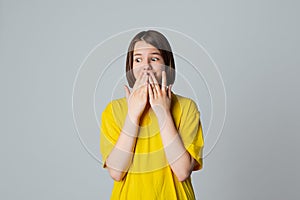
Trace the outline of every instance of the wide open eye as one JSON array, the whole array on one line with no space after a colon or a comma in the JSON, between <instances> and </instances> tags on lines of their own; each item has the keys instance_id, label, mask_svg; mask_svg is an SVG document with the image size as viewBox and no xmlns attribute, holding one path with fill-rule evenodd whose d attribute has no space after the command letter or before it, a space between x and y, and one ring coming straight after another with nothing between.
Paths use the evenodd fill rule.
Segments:
<instances>
[{"instance_id":1,"label":"wide open eye","mask_svg":"<svg viewBox=\"0 0 300 200\"><path fill-rule=\"evenodd\" d=\"M140 61L141 63L141 58L137 58L135 59L134 60L134 61L139 63Z\"/></svg>"},{"instance_id":2,"label":"wide open eye","mask_svg":"<svg viewBox=\"0 0 300 200\"><path fill-rule=\"evenodd\" d=\"M150 59L153 61L158 61L159 59L160 58L154 57Z\"/></svg>"}]
</instances>

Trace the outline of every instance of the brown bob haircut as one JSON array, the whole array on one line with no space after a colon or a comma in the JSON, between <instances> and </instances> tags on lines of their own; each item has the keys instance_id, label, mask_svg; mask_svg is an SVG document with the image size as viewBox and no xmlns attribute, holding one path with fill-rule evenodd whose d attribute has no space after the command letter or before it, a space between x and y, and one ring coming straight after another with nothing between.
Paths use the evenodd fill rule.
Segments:
<instances>
[{"instance_id":1,"label":"brown bob haircut","mask_svg":"<svg viewBox=\"0 0 300 200\"><path fill-rule=\"evenodd\" d=\"M175 66L174 57L172 52L171 47L167 39L164 35L157 31L151 30L147 30L149 31L143 31L138 33L132 40L128 48L126 63L126 76L130 87L132 88L136 80L134 76L132 68L133 68L133 57L134 47L137 41L144 41L149 44L155 47L159 50L162 57L164 61L166 67L167 85L173 84L175 80Z\"/></svg>"}]
</instances>

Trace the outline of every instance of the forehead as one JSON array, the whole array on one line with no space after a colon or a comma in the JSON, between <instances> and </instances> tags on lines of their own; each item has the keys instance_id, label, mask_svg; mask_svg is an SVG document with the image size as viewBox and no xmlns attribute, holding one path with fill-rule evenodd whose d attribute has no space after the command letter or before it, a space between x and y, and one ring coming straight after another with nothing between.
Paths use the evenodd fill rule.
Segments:
<instances>
[{"instance_id":1,"label":"forehead","mask_svg":"<svg viewBox=\"0 0 300 200\"><path fill-rule=\"evenodd\" d=\"M137 43L136 41L134 48L134 52L138 52L142 53L143 52L147 52L151 51L154 52L158 52L159 54L159 50L157 48L150 44L145 42L146 41L138 41Z\"/></svg>"}]
</instances>

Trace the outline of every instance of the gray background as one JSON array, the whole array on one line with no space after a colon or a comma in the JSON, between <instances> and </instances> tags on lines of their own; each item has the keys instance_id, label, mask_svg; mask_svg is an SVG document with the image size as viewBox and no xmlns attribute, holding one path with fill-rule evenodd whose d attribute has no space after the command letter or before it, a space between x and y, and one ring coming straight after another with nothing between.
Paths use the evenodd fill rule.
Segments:
<instances>
[{"instance_id":1,"label":"gray background","mask_svg":"<svg viewBox=\"0 0 300 200\"><path fill-rule=\"evenodd\" d=\"M73 122L71 101L73 81L80 65L91 49L100 42L112 35L131 28L157 26L178 30L189 35L203 45L218 65L225 84L227 95L227 118L221 139L212 153L205 160L204 170L193 174L193 181L198 199L214 200L219 199L300 199L299 180L299 121L299 71L300 61L299 50L299 17L299 1L237 1L188 1L180 3L155 1L142 2L138 1L103 2L97 1L1 1L0 5L1 124L1 132L0 199L109 199L112 182L107 173L99 164L87 154L77 137Z\"/></svg>"}]
</instances>

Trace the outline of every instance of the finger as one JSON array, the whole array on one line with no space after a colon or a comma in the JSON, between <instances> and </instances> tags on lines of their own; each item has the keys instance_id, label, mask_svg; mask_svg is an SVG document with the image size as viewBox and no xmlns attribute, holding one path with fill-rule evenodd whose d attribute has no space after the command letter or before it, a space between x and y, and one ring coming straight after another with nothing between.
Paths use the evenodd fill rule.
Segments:
<instances>
[{"instance_id":1,"label":"finger","mask_svg":"<svg viewBox=\"0 0 300 200\"><path fill-rule=\"evenodd\" d=\"M148 91L150 100L152 100L154 96L153 91L151 85L152 84L148 84Z\"/></svg>"},{"instance_id":2,"label":"finger","mask_svg":"<svg viewBox=\"0 0 300 200\"><path fill-rule=\"evenodd\" d=\"M166 87L167 83L166 82L166 72L164 71L162 71L162 91L165 92L166 91Z\"/></svg>"},{"instance_id":3,"label":"finger","mask_svg":"<svg viewBox=\"0 0 300 200\"><path fill-rule=\"evenodd\" d=\"M130 94L130 91L128 87L125 85L124 86L125 94L126 94L126 98L127 100Z\"/></svg>"},{"instance_id":4,"label":"finger","mask_svg":"<svg viewBox=\"0 0 300 200\"><path fill-rule=\"evenodd\" d=\"M149 76L149 84L154 85L154 82L152 78L151 74L147 75Z\"/></svg>"},{"instance_id":5,"label":"finger","mask_svg":"<svg viewBox=\"0 0 300 200\"><path fill-rule=\"evenodd\" d=\"M158 88L154 87L159 84L155 84L155 83L151 75L149 77L149 82L151 83L151 87L154 92L158 92L155 90Z\"/></svg>"},{"instance_id":6,"label":"finger","mask_svg":"<svg viewBox=\"0 0 300 200\"><path fill-rule=\"evenodd\" d=\"M158 92L156 93L160 92L160 88L158 82L155 77L153 73L154 72L150 72L150 78L151 76L153 83L154 81L154 86L156 91L154 92Z\"/></svg>"},{"instance_id":7,"label":"finger","mask_svg":"<svg viewBox=\"0 0 300 200\"><path fill-rule=\"evenodd\" d=\"M149 85L146 81L146 85L145 83L143 91L144 92L145 96L148 96L148 85Z\"/></svg>"},{"instance_id":8,"label":"finger","mask_svg":"<svg viewBox=\"0 0 300 200\"><path fill-rule=\"evenodd\" d=\"M172 91L171 93L172 85L169 85L168 91L168 95L170 99L172 96Z\"/></svg>"},{"instance_id":9,"label":"finger","mask_svg":"<svg viewBox=\"0 0 300 200\"><path fill-rule=\"evenodd\" d=\"M157 93L157 89L155 85L159 85L157 84L155 84L153 79L151 75L149 77L149 82L152 84L150 84L152 92L153 92L153 96L155 100L157 96L158 91Z\"/></svg>"},{"instance_id":10,"label":"finger","mask_svg":"<svg viewBox=\"0 0 300 200\"><path fill-rule=\"evenodd\" d=\"M149 75L146 73L145 72L141 80L141 84L143 84L143 85L147 83L149 78Z\"/></svg>"},{"instance_id":11,"label":"finger","mask_svg":"<svg viewBox=\"0 0 300 200\"><path fill-rule=\"evenodd\" d=\"M141 72L136 80L138 83L139 83L143 76L143 72L142 74Z\"/></svg>"},{"instance_id":12,"label":"finger","mask_svg":"<svg viewBox=\"0 0 300 200\"><path fill-rule=\"evenodd\" d=\"M155 77L153 72L151 72L149 73L152 78L153 82L156 84L158 84L158 82Z\"/></svg>"},{"instance_id":13,"label":"finger","mask_svg":"<svg viewBox=\"0 0 300 200\"><path fill-rule=\"evenodd\" d=\"M139 88L143 87L147 82L148 76L146 73L143 73L143 75L141 79L140 80L139 84Z\"/></svg>"},{"instance_id":14,"label":"finger","mask_svg":"<svg viewBox=\"0 0 300 200\"><path fill-rule=\"evenodd\" d=\"M136 80L134 85L134 89L138 88L140 84L142 78L144 74L145 73L140 73L137 79Z\"/></svg>"},{"instance_id":15,"label":"finger","mask_svg":"<svg viewBox=\"0 0 300 200\"><path fill-rule=\"evenodd\" d=\"M141 88L144 82L144 79L148 78L146 77L148 76L144 73L141 73L140 77L137 81L134 87L134 90L136 90L140 88L140 86Z\"/></svg>"}]
</instances>

